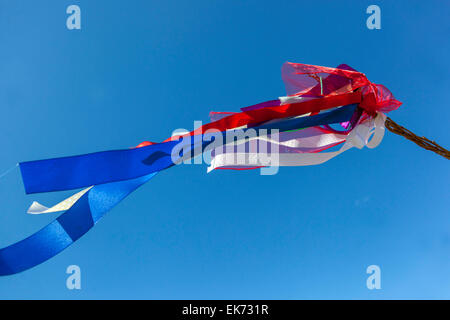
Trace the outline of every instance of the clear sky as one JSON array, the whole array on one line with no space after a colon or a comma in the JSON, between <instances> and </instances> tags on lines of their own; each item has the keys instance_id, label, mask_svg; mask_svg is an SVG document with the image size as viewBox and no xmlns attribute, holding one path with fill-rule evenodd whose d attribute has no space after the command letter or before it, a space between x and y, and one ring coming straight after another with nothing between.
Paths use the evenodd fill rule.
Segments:
<instances>
[{"instance_id":1,"label":"clear sky","mask_svg":"<svg viewBox=\"0 0 450 320\"><path fill-rule=\"evenodd\" d=\"M445 1L154 1L0 0L0 172L8 169L17 162L131 147L145 140L162 141L176 128L192 129L194 120L208 121L208 111L228 111L285 95L279 67L286 61L332 66L345 63L365 73L371 81L386 85L404 105L388 115L411 130L450 147L449 133L450 5ZM320 166L281 168L277 175L261 176L258 171L236 172L223 169L207 174L205 165L178 166L161 173L121 202L81 239L53 259L21 274L0 278L0 298L79 299L103 298L126 299L332 299L450 298L450 232L449 161L389 132L378 149L351 150ZM54 214L31 216L24 213L33 200L52 206L74 191L26 196L18 169L0 179L0 247L7 246L35 232L55 218ZM66 289L67 265L79 265L82 273L82 290ZM66 29L66 8L73 3L81 7L81 30ZM381 269L381 290L366 289L366 267L377 264ZM368 30L366 8L373 3L381 7L381 30Z\"/></svg>"}]
</instances>

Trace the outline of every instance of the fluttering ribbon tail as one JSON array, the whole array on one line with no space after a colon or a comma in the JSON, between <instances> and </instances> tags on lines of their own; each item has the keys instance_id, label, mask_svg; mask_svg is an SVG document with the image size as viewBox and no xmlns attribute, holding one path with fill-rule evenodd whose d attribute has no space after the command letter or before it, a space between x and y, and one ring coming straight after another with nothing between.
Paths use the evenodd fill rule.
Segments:
<instances>
[{"instance_id":1,"label":"fluttering ribbon tail","mask_svg":"<svg viewBox=\"0 0 450 320\"><path fill-rule=\"evenodd\" d=\"M160 143L144 142L134 148L93 153L75 156L24 162L19 163L26 194L86 188L63 201L49 208L34 201L27 213L36 214L63 212L58 218L29 237L0 250L0 275L10 275L26 270L44 262L62 251L91 229L105 214L132 192L161 171L204 153L211 153L211 164L207 171L215 169L250 169L274 166L289 166L312 165L322 163L353 147L375 147L381 140L384 133L384 112L396 109L400 104L385 87L373 84L361 73L345 65L333 68L291 63L286 63L281 71L289 96L243 108L238 112L211 112L212 121L190 132L173 136ZM242 130L242 135L233 137L232 143L228 141L228 134ZM322 152L342 144L338 151ZM340 124L344 131L333 129L333 124ZM265 134L251 136L251 132L265 132ZM236 162L235 158L246 159L245 163ZM276 159L267 164L262 158ZM258 142L255 150L253 142Z\"/></svg>"},{"instance_id":2,"label":"fluttering ribbon tail","mask_svg":"<svg viewBox=\"0 0 450 320\"><path fill-rule=\"evenodd\" d=\"M87 192L69 209L52 222L37 232L27 238L0 250L0 275L11 275L26 270L44 262L62 251L76 241L87 232L111 209L137 188L153 177L157 172L137 178L123 181L104 184L95 186Z\"/></svg>"}]
</instances>

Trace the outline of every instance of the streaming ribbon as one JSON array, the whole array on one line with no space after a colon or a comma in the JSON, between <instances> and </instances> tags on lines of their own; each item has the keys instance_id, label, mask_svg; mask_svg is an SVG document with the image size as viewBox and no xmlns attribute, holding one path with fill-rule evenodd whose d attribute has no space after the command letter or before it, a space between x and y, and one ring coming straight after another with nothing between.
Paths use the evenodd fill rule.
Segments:
<instances>
[{"instance_id":1,"label":"streaming ribbon","mask_svg":"<svg viewBox=\"0 0 450 320\"><path fill-rule=\"evenodd\" d=\"M34 201L27 213L36 214L63 212L58 218L29 237L0 250L0 275L11 275L33 267L55 256L90 230L101 217L137 188L152 178L159 172L211 150L212 161L208 171L215 169L236 169L272 166L287 166L310 165L322 163L353 147L376 147L383 137L385 115L376 108L379 104L384 112L394 109L396 101L383 88L369 82L364 75L345 65L334 68L288 63L283 66L283 77L290 96L281 98L241 109L241 113L210 113L214 121L185 134L175 135L160 143L143 142L135 148L100 152L76 156L24 162L19 163L26 194L85 188L65 200L49 208ZM227 139L229 134L234 134L238 128L243 133L231 144ZM343 143L339 151L321 152ZM330 127L339 124L348 130L338 131ZM233 158L247 157L246 163L237 163ZM250 137L253 132L267 133ZM255 141L258 148L252 148Z\"/></svg>"}]
</instances>

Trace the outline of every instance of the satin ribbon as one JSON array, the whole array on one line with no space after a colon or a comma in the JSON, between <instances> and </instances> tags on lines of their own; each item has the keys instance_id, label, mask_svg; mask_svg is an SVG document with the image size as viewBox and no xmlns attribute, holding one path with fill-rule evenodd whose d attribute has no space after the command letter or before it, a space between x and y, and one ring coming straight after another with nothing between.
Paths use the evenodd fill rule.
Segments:
<instances>
[{"instance_id":1,"label":"satin ribbon","mask_svg":"<svg viewBox=\"0 0 450 320\"><path fill-rule=\"evenodd\" d=\"M42 211L53 212L60 209L69 209L47 226L25 239L0 250L0 275L8 275L23 271L44 262L62 251L92 228L101 217L135 189L147 181L160 171L170 167L184 157L183 153L173 159L172 149L181 143L178 141L169 141L164 143L156 144L140 148L102 152L86 155L28 162L20 164L25 187L28 193L71 189L95 185L88 190L83 190L70 198L63 204L55 206L49 209L36 205L29 210L36 214ZM302 124L306 126L324 121L328 123L332 120L329 114L304 118L309 120ZM190 144L190 149L199 149L196 141L204 136L200 136L189 139L183 139L185 144ZM342 114L349 108L341 108L331 112L341 121ZM334 99L327 102L325 106L330 108L341 99ZM294 122L286 121L279 126L290 129ZM290 105L284 109L286 115L295 115ZM201 141L201 147L199 152L212 141ZM314 109L318 106L315 103L308 105ZM352 95L350 100L360 96ZM293 106L297 113L298 106ZM256 110L260 112L266 109Z\"/></svg>"},{"instance_id":2,"label":"satin ribbon","mask_svg":"<svg viewBox=\"0 0 450 320\"><path fill-rule=\"evenodd\" d=\"M78 156L27 162L21 163L20 167L26 192L32 193L72 189L88 187L49 209L34 201L28 212L34 214L65 211L62 215L39 231L25 239L0 250L0 275L12 274L25 270L45 261L63 250L92 228L101 217L135 189L152 178L155 174L203 151L213 140L208 140L211 136L202 134L210 130L220 131L223 136L229 130L238 128L295 130L301 127L328 125L344 118L353 125L356 119L360 119L359 123L351 132L333 133L330 127L324 129L323 138L327 135L336 134L336 143L344 142L342 138L338 141L337 134L346 135L346 141L339 151L324 153L279 153L280 158L275 165L308 165L322 163L353 147L361 148L365 146L372 148L379 144L384 134L384 115L378 114L375 119L360 118L356 111L352 119L347 119L348 114L344 114L349 104L357 104L368 111L391 110L399 105L384 87L372 85L362 73L350 70L345 66L330 68L302 64L286 63L283 67L283 77L290 97L282 98L242 109L243 112L234 114L205 125L185 135L172 137L159 144L143 143L140 148L102 152ZM279 143L287 150L291 148L306 148L308 137L298 137L295 141L283 141ZM227 154L216 154L210 169L235 165L220 159ZM261 162L260 156L269 156L261 152L250 154L254 165L266 165ZM320 141L312 148L328 147L333 143ZM322 112L341 106L347 106L324 114ZM174 155L173 149L181 147Z\"/></svg>"},{"instance_id":3,"label":"satin ribbon","mask_svg":"<svg viewBox=\"0 0 450 320\"><path fill-rule=\"evenodd\" d=\"M73 206L73 204L79 200L84 194L90 190L93 186L86 188L66 199L55 205L50 208L48 208L42 205L36 201L34 201L27 211L27 213L32 214L54 213L57 212L65 211L69 209Z\"/></svg>"},{"instance_id":4,"label":"satin ribbon","mask_svg":"<svg viewBox=\"0 0 450 320\"><path fill-rule=\"evenodd\" d=\"M310 127L318 125L338 123L344 120L348 120L354 112L356 105L349 105L338 109L314 116L291 119L263 125L252 129L256 131L263 129L272 129L276 128L280 131L285 131L294 128L307 128L303 130L294 132L282 132L280 136L286 141L279 143L286 148L293 148L300 152L300 148L305 152L315 152L323 150L345 140L345 134L330 134L324 135L324 131L328 133L332 131L317 127ZM201 154L210 143L214 142L208 134L197 136L197 141L193 138L189 138L185 137L183 141L179 141L177 145L178 150L184 150L187 154L179 157L179 162L183 161ZM38 214L49 213L67 210L83 194L90 188L87 188L68 198L50 208L44 206L35 201L27 211L31 214ZM153 144L153 150L154 154L161 154L165 149L158 149L162 144ZM77 175L78 173L69 170L69 168L65 168L60 171ZM166 167L173 165L167 156L165 156ZM155 167L150 167L149 171L155 170ZM247 144L255 138L249 138ZM272 142L269 134L268 143ZM77 160L82 156L76 156ZM233 140L232 145L237 142ZM259 139L266 139L264 136ZM225 133L220 133L223 137ZM295 143L295 139L300 140ZM104 161L113 161L108 159ZM224 146L230 145L225 143ZM198 141L201 137L202 141ZM102 165L98 164L99 168ZM69 178L64 179L69 180Z\"/></svg>"},{"instance_id":5,"label":"satin ribbon","mask_svg":"<svg viewBox=\"0 0 450 320\"><path fill-rule=\"evenodd\" d=\"M66 190L86 187L88 186L135 178L165 169L173 165L172 150L180 145L180 141L168 141L163 143L155 144L140 148L100 152L83 155L19 163L25 188L27 194L33 193ZM313 116L290 119L251 128L256 130L277 128L281 131L346 121L350 119L357 105L350 105ZM191 136L191 140L185 138L190 136L185 134L182 143L190 145L192 150L201 143L203 148L213 141L203 139L204 135ZM190 147L186 146L183 150Z\"/></svg>"},{"instance_id":6,"label":"satin ribbon","mask_svg":"<svg viewBox=\"0 0 450 320\"><path fill-rule=\"evenodd\" d=\"M35 266L51 258L69 246L77 240L94 226L104 214L116 205L129 194L141 185L153 177L157 173L153 173L148 175L134 179L94 186L89 191L85 193L75 202L71 208L61 215L55 220L37 232L25 239L0 250L0 276L15 274Z\"/></svg>"},{"instance_id":7,"label":"satin ribbon","mask_svg":"<svg viewBox=\"0 0 450 320\"><path fill-rule=\"evenodd\" d=\"M208 168L208 172L218 168L231 168L275 166L304 166L321 164L354 147L361 149L365 146L369 148L375 148L382 140L385 130L384 124L386 117L383 113L377 113L376 119L370 118L365 120L354 128L348 135L345 143L338 151L317 153L279 153L275 154L271 153L256 152L236 152L232 151L227 153L221 153L212 158L211 164ZM245 159L244 163L237 160Z\"/></svg>"},{"instance_id":8,"label":"satin ribbon","mask_svg":"<svg viewBox=\"0 0 450 320\"><path fill-rule=\"evenodd\" d=\"M117 181L132 179L165 169L174 164L170 161L172 149L176 146L177 141L171 141L166 143L156 144L139 148L99 152L83 155L24 162L20 163L20 168L25 189L26 194L54 191L68 190Z\"/></svg>"}]
</instances>

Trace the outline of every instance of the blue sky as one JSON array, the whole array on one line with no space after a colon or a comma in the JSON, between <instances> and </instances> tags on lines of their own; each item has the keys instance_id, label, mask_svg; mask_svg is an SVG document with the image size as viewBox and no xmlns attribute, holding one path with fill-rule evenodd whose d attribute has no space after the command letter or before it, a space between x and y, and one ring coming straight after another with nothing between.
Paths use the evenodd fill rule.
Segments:
<instances>
[{"instance_id":1,"label":"blue sky","mask_svg":"<svg viewBox=\"0 0 450 320\"><path fill-rule=\"evenodd\" d=\"M0 147L0 171L6 170L16 162L131 147L145 140L162 141L176 128L192 129L194 119L208 122L208 111L228 111L285 95L279 67L286 61L331 66L346 63L366 74L371 81L386 85L404 105L389 115L397 122L448 147L449 91L449 3L442 1L250 1L24 1L0 0ZM57 299L335 299L450 298L449 161L389 132L378 149L351 150L320 166L281 169L276 176L260 176L259 171L237 172L221 170L207 174L205 165L177 166L156 176L113 209L83 238L51 260L21 274L0 278L0 299ZM39 195L25 195L18 169L0 179L0 248L27 237L54 219L55 215L31 216L24 213L34 199L50 206L74 192L70 191ZM81 266L82 290L66 289L66 267L73 264ZM66 8L73 3L81 7L82 30L66 29ZM381 266L381 290L366 289L366 267L373 264ZM373 3L381 7L382 30L368 30L366 8Z\"/></svg>"}]
</instances>

